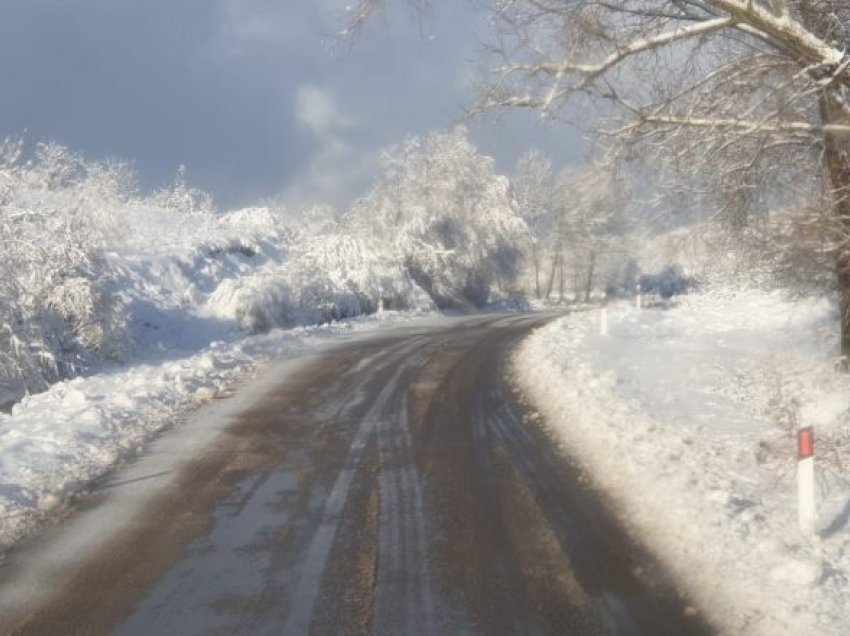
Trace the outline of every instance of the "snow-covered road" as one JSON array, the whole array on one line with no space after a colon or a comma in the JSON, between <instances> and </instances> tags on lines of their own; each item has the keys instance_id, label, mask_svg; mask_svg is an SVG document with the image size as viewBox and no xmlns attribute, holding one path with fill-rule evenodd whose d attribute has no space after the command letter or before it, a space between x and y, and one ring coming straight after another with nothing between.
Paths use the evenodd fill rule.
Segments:
<instances>
[{"instance_id":1,"label":"snow-covered road","mask_svg":"<svg viewBox=\"0 0 850 636\"><path fill-rule=\"evenodd\" d=\"M253 392L200 413L214 424L201 452L190 454L192 423L162 437L152 452L117 475L88 500L87 508L39 539L13 552L0 574L0 623L24 633L75 633L162 634L237 633L527 634L604 633L700 634L708 631L699 613L671 585L660 565L626 534L581 473L554 450L554 445L533 419L525 416L505 381L504 361L511 346L546 315L465 318L450 326L414 326L336 348L271 374Z\"/></svg>"}]
</instances>

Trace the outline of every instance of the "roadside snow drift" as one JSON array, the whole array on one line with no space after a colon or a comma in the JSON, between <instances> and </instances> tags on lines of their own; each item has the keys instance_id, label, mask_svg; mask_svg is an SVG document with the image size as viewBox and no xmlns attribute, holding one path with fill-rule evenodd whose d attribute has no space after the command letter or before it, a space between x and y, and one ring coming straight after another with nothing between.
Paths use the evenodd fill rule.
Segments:
<instances>
[{"instance_id":1,"label":"roadside snow drift","mask_svg":"<svg viewBox=\"0 0 850 636\"><path fill-rule=\"evenodd\" d=\"M637 310L626 304L609 307L609 336L600 335L600 310L568 316L541 329L525 341L514 357L521 390L545 418L568 452L581 450L581 461L610 496L635 533L645 541L728 634L845 634L850 617L850 490L844 468L850 447L850 376L836 370L837 313L823 300L791 302L774 293L748 292L730 296L708 295L689 297L676 308ZM817 537L806 537L798 530L795 473L795 431L801 424L814 424L820 501Z\"/></svg>"},{"instance_id":2,"label":"roadside snow drift","mask_svg":"<svg viewBox=\"0 0 850 636\"><path fill-rule=\"evenodd\" d=\"M267 334L213 343L197 352L128 367L110 366L93 375L57 383L45 392L28 397L15 406L11 415L0 415L0 553L21 538L39 527L117 465L139 453L157 432L182 420L201 405L226 394L267 361L300 355L322 345L331 345L342 337L387 325L409 322L414 314L382 313L348 322L273 331Z\"/></svg>"},{"instance_id":3,"label":"roadside snow drift","mask_svg":"<svg viewBox=\"0 0 850 636\"><path fill-rule=\"evenodd\" d=\"M73 297L64 297L59 305L21 304L21 311L0 314L0 380L0 407L11 404L0 416L0 552L48 520L69 501L138 450L158 432L225 391L261 363L276 357L295 354L313 343L385 322L407 320L432 304L399 266L366 249L361 241L346 236L342 228L323 226L292 229L281 215L263 207L222 214L131 201L120 209L126 232L122 241L96 258L98 275L93 279L102 302L87 309L95 323L114 325L109 339L100 327L96 346L82 344L69 316L82 316ZM339 322L376 311L387 294L409 313L388 312L355 322ZM88 287L80 302L90 303L92 291ZM44 274L35 263L28 272Z\"/></svg>"}]
</instances>

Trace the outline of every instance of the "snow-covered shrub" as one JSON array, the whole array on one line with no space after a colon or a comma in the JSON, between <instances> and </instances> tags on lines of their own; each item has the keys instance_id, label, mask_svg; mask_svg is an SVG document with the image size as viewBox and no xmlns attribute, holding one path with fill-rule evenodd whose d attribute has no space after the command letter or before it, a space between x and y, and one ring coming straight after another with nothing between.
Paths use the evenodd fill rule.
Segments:
<instances>
[{"instance_id":1,"label":"snow-covered shrub","mask_svg":"<svg viewBox=\"0 0 850 636\"><path fill-rule=\"evenodd\" d=\"M102 260L103 250L118 237L122 223L119 214L132 194L132 177L126 166L114 162L88 163L59 144L39 144L27 160L23 140L9 138L0 145L0 325L0 383L10 394L41 389L49 382L74 372L89 357L115 357L121 354L124 337L123 312L111 295L109 273Z\"/></svg>"},{"instance_id":2,"label":"snow-covered shrub","mask_svg":"<svg viewBox=\"0 0 850 636\"><path fill-rule=\"evenodd\" d=\"M402 309L415 309L429 306L423 294L406 274L401 264L390 261L387 256L373 250L368 242L358 236L356 228L350 225L350 219L341 221L312 219L317 223L302 224L293 232L286 256L250 275L225 281L212 293L206 303L207 310L216 316L235 320L241 328L252 333L267 331L273 328L324 323L374 312L383 304L385 308Z\"/></svg>"},{"instance_id":3,"label":"snow-covered shrub","mask_svg":"<svg viewBox=\"0 0 850 636\"><path fill-rule=\"evenodd\" d=\"M276 276L270 277L254 277L249 281L234 280L232 284L235 292L233 299L234 303L233 312L240 326L251 334L265 332L275 327L291 326L297 323L295 310L297 306L295 295L287 282Z\"/></svg>"},{"instance_id":4,"label":"snow-covered shrub","mask_svg":"<svg viewBox=\"0 0 850 636\"><path fill-rule=\"evenodd\" d=\"M149 200L154 206L179 213L209 213L215 210L212 198L206 193L187 184L186 165L180 165L171 184L167 187L159 189L150 196Z\"/></svg>"}]
</instances>

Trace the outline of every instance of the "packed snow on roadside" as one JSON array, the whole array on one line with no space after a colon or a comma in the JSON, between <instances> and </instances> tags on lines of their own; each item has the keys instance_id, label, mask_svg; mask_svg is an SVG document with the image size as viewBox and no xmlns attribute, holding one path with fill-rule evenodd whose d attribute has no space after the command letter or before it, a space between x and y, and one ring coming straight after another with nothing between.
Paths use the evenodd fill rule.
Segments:
<instances>
[{"instance_id":1,"label":"packed snow on roadside","mask_svg":"<svg viewBox=\"0 0 850 636\"><path fill-rule=\"evenodd\" d=\"M266 334L215 341L194 351L152 357L150 350L146 362L126 366L106 365L91 375L60 382L44 392L24 398L8 415L0 414L0 552L45 523L115 467L138 453L158 433L188 416L193 410L215 398L228 394L239 382L251 376L260 366L271 360L301 355L338 342L343 338L416 319L417 313L389 312L316 326L274 330Z\"/></svg>"},{"instance_id":2,"label":"packed snow on roadside","mask_svg":"<svg viewBox=\"0 0 850 636\"><path fill-rule=\"evenodd\" d=\"M626 303L609 306L609 335L600 335L600 308L562 318L540 329L523 343L514 360L520 387L570 453L584 463L636 533L656 552L679 582L728 634L846 634L850 611L850 485L844 465L850 451L850 379L836 359L838 321L836 308L824 299L790 300L775 291L692 295L673 308L639 310ZM800 425L815 426L819 505L817 536L804 536L797 527L795 432Z\"/></svg>"}]
</instances>

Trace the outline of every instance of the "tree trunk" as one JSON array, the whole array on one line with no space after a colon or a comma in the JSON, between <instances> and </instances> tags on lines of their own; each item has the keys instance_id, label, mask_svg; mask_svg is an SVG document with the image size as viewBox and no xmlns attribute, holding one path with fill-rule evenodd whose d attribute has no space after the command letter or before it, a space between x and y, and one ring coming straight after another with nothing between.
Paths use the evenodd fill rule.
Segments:
<instances>
[{"instance_id":1,"label":"tree trunk","mask_svg":"<svg viewBox=\"0 0 850 636\"><path fill-rule=\"evenodd\" d=\"M537 300L541 300L540 262L540 255L539 248L536 244L533 248L532 256L533 260L535 283L535 295Z\"/></svg>"},{"instance_id":2,"label":"tree trunk","mask_svg":"<svg viewBox=\"0 0 850 636\"><path fill-rule=\"evenodd\" d=\"M825 137L824 160L828 171L833 192L833 215L837 222L836 226L841 234L837 243L841 246L835 256L836 278L838 290L841 321L841 354L850 357L850 249L844 245L850 235L850 149L846 140L827 133ZM842 116L833 112L828 92L820 96L820 109L821 119L824 124L842 122Z\"/></svg>"},{"instance_id":3,"label":"tree trunk","mask_svg":"<svg viewBox=\"0 0 850 636\"><path fill-rule=\"evenodd\" d=\"M574 259L573 274L573 283L574 301L577 302L579 301L580 287L580 272L578 263Z\"/></svg>"},{"instance_id":4,"label":"tree trunk","mask_svg":"<svg viewBox=\"0 0 850 636\"><path fill-rule=\"evenodd\" d=\"M595 266L596 254L593 250L590 255L587 275L585 287L585 302L588 302L590 300L592 289L593 278Z\"/></svg>"},{"instance_id":5,"label":"tree trunk","mask_svg":"<svg viewBox=\"0 0 850 636\"><path fill-rule=\"evenodd\" d=\"M552 260L552 264L546 286L545 293L545 298L548 300L551 294L552 289L554 282L556 271L560 255L559 253L554 253Z\"/></svg>"},{"instance_id":6,"label":"tree trunk","mask_svg":"<svg viewBox=\"0 0 850 636\"><path fill-rule=\"evenodd\" d=\"M836 242L841 246L835 256L835 264L841 321L841 354L850 358L850 249L844 246L850 236L850 146L846 137L840 137L833 134L825 134L823 158L832 188L832 213L840 236ZM804 26L819 36L828 39L833 25L829 17L820 8L810 1L803 0L798 4ZM831 86L824 89L819 98L819 111L821 124L848 123L847 119L834 104L833 91L841 91L839 86Z\"/></svg>"},{"instance_id":7,"label":"tree trunk","mask_svg":"<svg viewBox=\"0 0 850 636\"><path fill-rule=\"evenodd\" d=\"M504 293L505 289L505 286L503 282L502 276L497 269L494 276L495 278L495 284L496 288L500 293Z\"/></svg>"},{"instance_id":8,"label":"tree trunk","mask_svg":"<svg viewBox=\"0 0 850 636\"><path fill-rule=\"evenodd\" d=\"M564 275L564 262L563 255L559 254L559 301L563 303L564 297L565 286Z\"/></svg>"}]
</instances>

